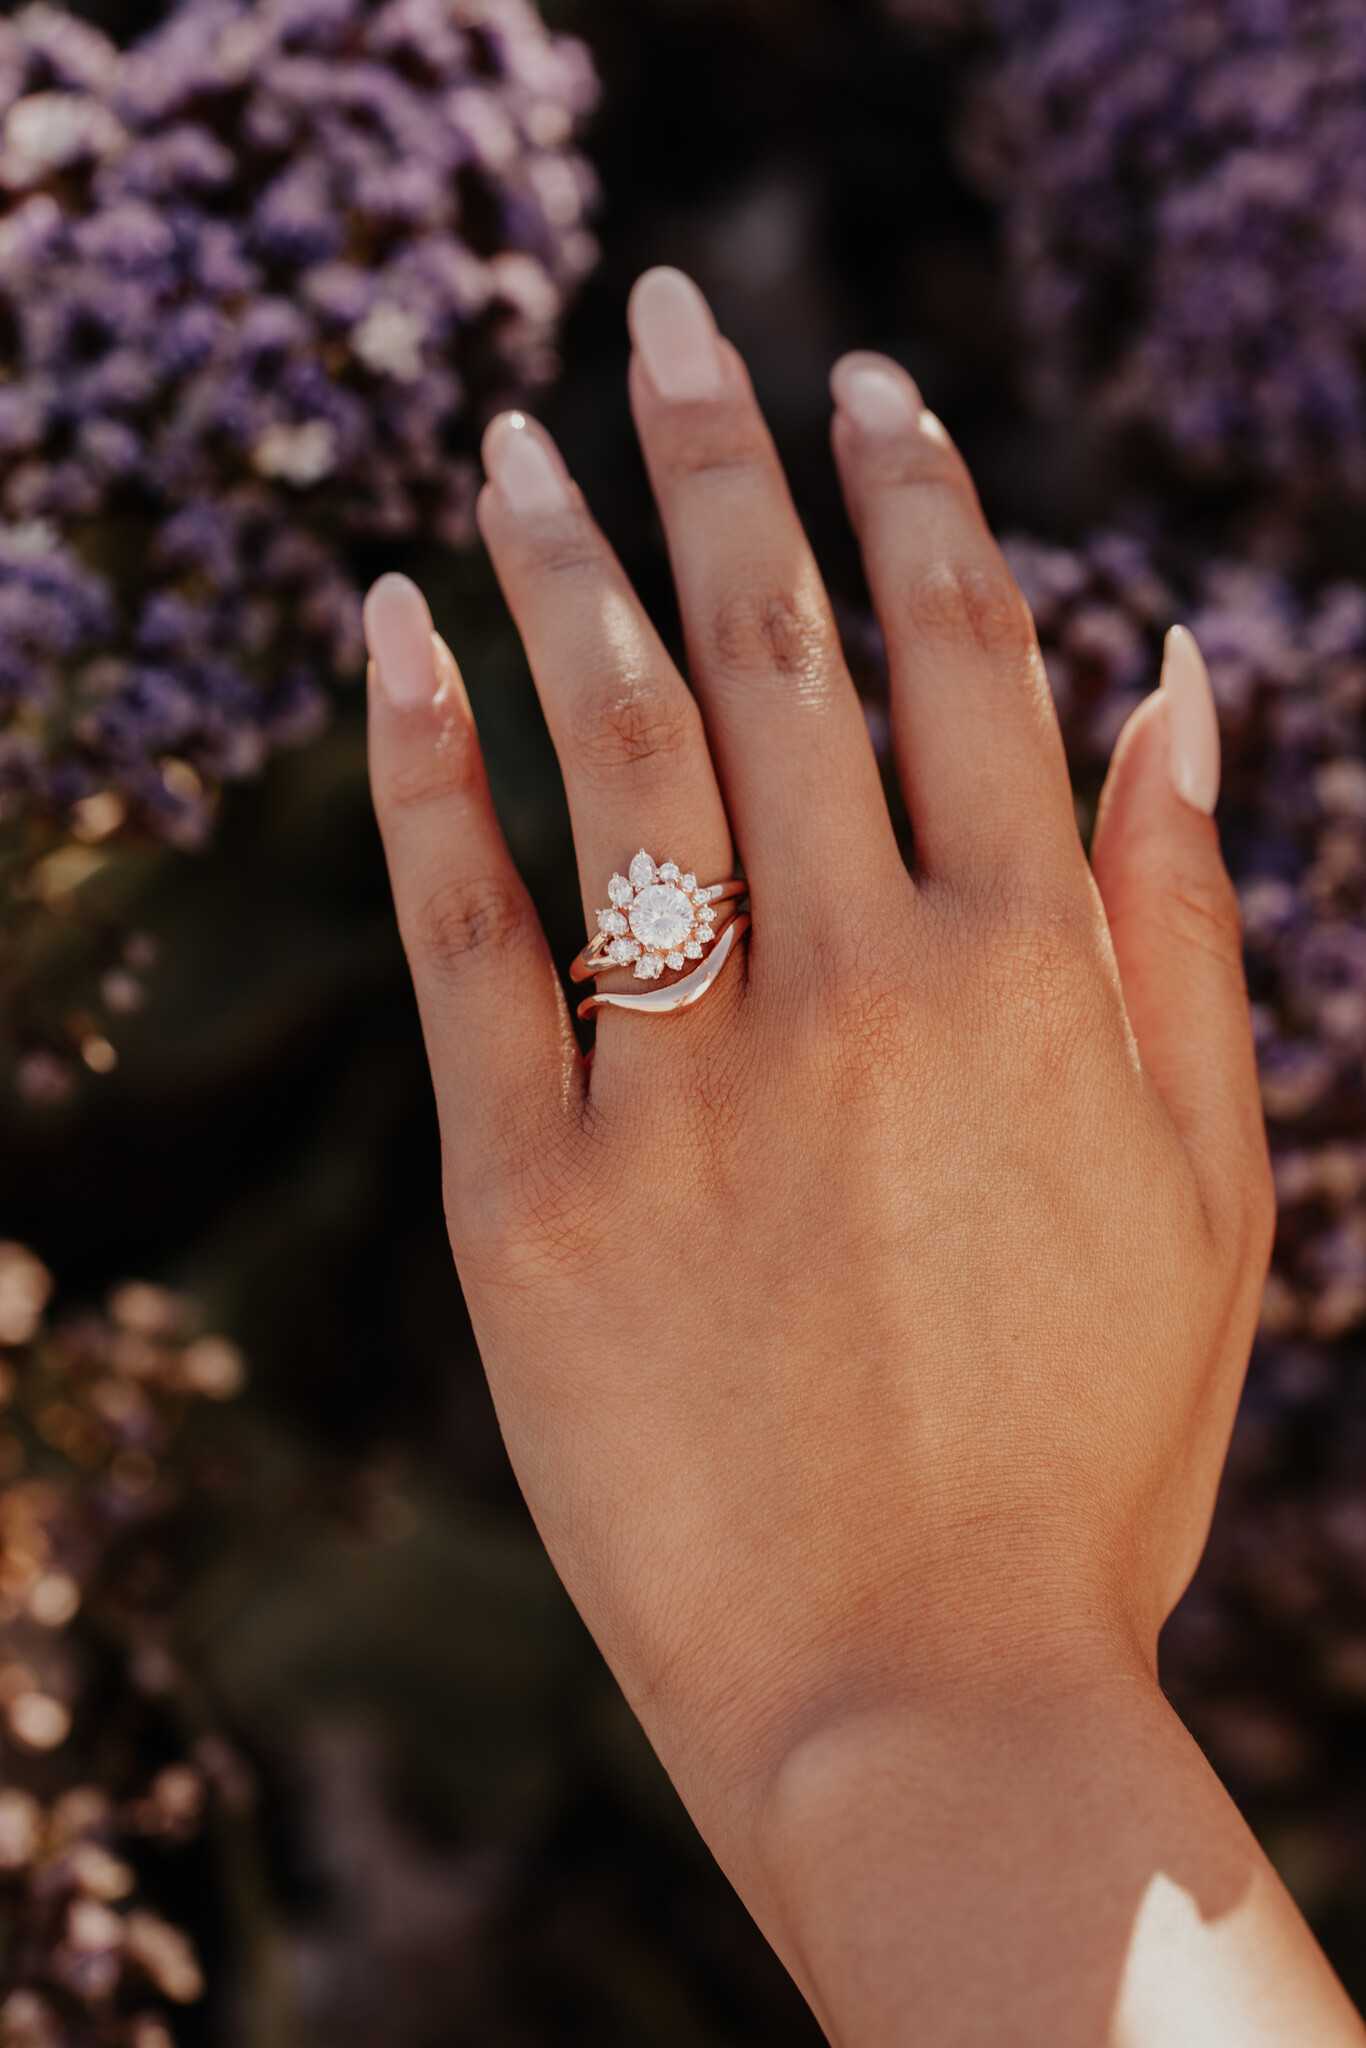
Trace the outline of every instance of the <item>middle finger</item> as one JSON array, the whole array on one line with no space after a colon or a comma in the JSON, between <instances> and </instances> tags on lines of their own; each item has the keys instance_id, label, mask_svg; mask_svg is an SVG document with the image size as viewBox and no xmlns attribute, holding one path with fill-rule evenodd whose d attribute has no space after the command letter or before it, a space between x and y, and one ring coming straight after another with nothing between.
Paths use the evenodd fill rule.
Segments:
<instances>
[{"instance_id":1,"label":"middle finger","mask_svg":"<svg viewBox=\"0 0 1366 2048\"><path fill-rule=\"evenodd\" d=\"M695 688L704 706L716 764L754 897L757 923L771 930L792 904L806 926L814 902L847 912L848 891L905 876L861 706L845 665L827 596L740 357L719 335L702 294L681 272L655 269L639 280L631 301L633 409L668 542Z\"/></svg>"}]
</instances>

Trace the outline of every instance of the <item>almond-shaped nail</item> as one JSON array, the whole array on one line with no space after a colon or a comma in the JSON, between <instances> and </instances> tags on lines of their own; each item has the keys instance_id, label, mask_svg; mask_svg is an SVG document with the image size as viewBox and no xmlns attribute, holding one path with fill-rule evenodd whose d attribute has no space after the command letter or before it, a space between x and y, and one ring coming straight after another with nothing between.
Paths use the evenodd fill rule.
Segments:
<instances>
[{"instance_id":1,"label":"almond-shaped nail","mask_svg":"<svg viewBox=\"0 0 1366 2048\"><path fill-rule=\"evenodd\" d=\"M631 337L660 396L670 402L698 401L717 395L723 384L724 370L716 324L707 301L695 283L680 270L660 266L643 274L632 291L627 314Z\"/></svg>"},{"instance_id":2,"label":"almond-shaped nail","mask_svg":"<svg viewBox=\"0 0 1366 2048\"><path fill-rule=\"evenodd\" d=\"M484 437L483 458L486 472L514 512L529 515L566 511L572 501L568 472L556 446L544 428L519 411L502 414L491 423Z\"/></svg>"},{"instance_id":3,"label":"almond-shaped nail","mask_svg":"<svg viewBox=\"0 0 1366 2048\"><path fill-rule=\"evenodd\" d=\"M432 645L432 623L426 602L417 586L404 575L392 571L381 576L370 589L363 608L363 623L366 643L381 691L396 706L407 709L433 702L438 680Z\"/></svg>"},{"instance_id":4,"label":"almond-shaped nail","mask_svg":"<svg viewBox=\"0 0 1366 2048\"><path fill-rule=\"evenodd\" d=\"M891 362L862 352L842 357L832 368L830 380L831 393L837 408L867 430L879 433L896 433L913 428L919 420L923 409L919 392L911 377Z\"/></svg>"},{"instance_id":5,"label":"almond-shaped nail","mask_svg":"<svg viewBox=\"0 0 1366 2048\"><path fill-rule=\"evenodd\" d=\"M1184 625L1173 626L1166 638L1160 684L1167 701L1170 772L1175 789L1183 799L1206 815L1213 815L1220 784L1220 743L1216 708L1206 664L1193 634Z\"/></svg>"}]
</instances>

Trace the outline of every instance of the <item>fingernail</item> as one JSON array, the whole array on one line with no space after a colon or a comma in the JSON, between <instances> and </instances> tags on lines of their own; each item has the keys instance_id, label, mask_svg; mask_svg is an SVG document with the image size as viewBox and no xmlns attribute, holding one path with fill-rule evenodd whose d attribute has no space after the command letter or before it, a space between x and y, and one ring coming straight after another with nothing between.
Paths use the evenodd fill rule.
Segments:
<instances>
[{"instance_id":1,"label":"fingernail","mask_svg":"<svg viewBox=\"0 0 1366 2048\"><path fill-rule=\"evenodd\" d=\"M671 401L693 401L715 396L721 388L724 375L716 325L705 297L691 279L677 269L662 267L649 270L637 281L630 298L628 316L631 337L660 396Z\"/></svg>"},{"instance_id":2,"label":"fingernail","mask_svg":"<svg viewBox=\"0 0 1366 2048\"><path fill-rule=\"evenodd\" d=\"M426 602L417 586L402 574L391 572L381 576L371 588L363 606L364 635L379 686L392 704L404 709L431 703L437 690L437 676L432 647L432 623Z\"/></svg>"},{"instance_id":3,"label":"fingernail","mask_svg":"<svg viewBox=\"0 0 1366 2048\"><path fill-rule=\"evenodd\" d=\"M945 447L952 446L950 437L941 420L931 410L925 409L919 415L918 430L927 437Z\"/></svg>"},{"instance_id":4,"label":"fingernail","mask_svg":"<svg viewBox=\"0 0 1366 2048\"><path fill-rule=\"evenodd\" d=\"M1167 699L1170 772L1175 789L1183 799L1206 815L1213 815L1220 784L1220 744L1216 708L1206 665L1193 633L1178 624L1166 636L1160 686Z\"/></svg>"},{"instance_id":5,"label":"fingernail","mask_svg":"<svg viewBox=\"0 0 1366 2048\"><path fill-rule=\"evenodd\" d=\"M873 432L902 432L916 425L923 410L918 389L908 375L887 363L859 353L841 358L831 370L830 387L836 406L861 426Z\"/></svg>"},{"instance_id":6,"label":"fingernail","mask_svg":"<svg viewBox=\"0 0 1366 2048\"><path fill-rule=\"evenodd\" d=\"M486 472L513 510L524 515L565 511L571 502L568 472L556 446L543 428L520 412L508 412L493 420L484 437L483 456Z\"/></svg>"},{"instance_id":7,"label":"fingernail","mask_svg":"<svg viewBox=\"0 0 1366 2048\"><path fill-rule=\"evenodd\" d=\"M449 647L442 637L433 630L431 637L431 643L437 680L437 687L434 701L439 706L449 703L458 705L472 724L472 713L462 675Z\"/></svg>"}]
</instances>

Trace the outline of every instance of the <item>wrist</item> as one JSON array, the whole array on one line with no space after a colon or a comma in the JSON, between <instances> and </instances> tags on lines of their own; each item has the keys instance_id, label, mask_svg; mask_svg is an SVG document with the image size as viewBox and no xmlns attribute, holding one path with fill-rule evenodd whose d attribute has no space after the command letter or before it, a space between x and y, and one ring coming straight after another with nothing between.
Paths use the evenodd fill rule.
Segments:
<instances>
[{"instance_id":1,"label":"wrist","mask_svg":"<svg viewBox=\"0 0 1366 2048\"><path fill-rule=\"evenodd\" d=\"M1308 2040L1358 2048L1366 2036L1266 1859L1159 1689L1147 1659L1101 1655L1041 1671L1038 1682L932 1689L827 1715L792 1742L769 1776L736 1880L758 1922L806 1995L834 2048L985 2048L1006 2038L1024 2048L1162 2048L1176 2038L1223 2048L1288 2048Z\"/></svg>"},{"instance_id":2,"label":"wrist","mask_svg":"<svg viewBox=\"0 0 1366 2048\"><path fill-rule=\"evenodd\" d=\"M989 1749L1014 1727L1060 1723L1102 1699L1145 1700L1170 1713L1158 1682L1155 1656L1118 1630L1046 1638L1040 1629L1034 1641L996 1637L898 1669L856 1674L853 1655L845 1672L775 1685L741 1716L702 1715L705 1737L691 1714L679 1720L656 1698L641 1717L709 1845L755 1911L755 1887L768 1888L773 1870L790 1879L800 1873L802 1845L822 1834L821 1808L834 1807L889 1771L915 1774L934 1752Z\"/></svg>"},{"instance_id":3,"label":"wrist","mask_svg":"<svg viewBox=\"0 0 1366 2048\"><path fill-rule=\"evenodd\" d=\"M1114 1991L1125 1922L1162 1857L1144 1833L1154 1789L1147 1779L1156 1751L1175 1748L1221 1803L1225 1798L1177 1721L1143 1657L1097 1647L965 1682L932 1681L883 1697L829 1704L803 1721L756 1786L743 1843L724 1863L747 1905L808 2000L832 2044L987 2041L1009 2036L1031 2044L1098 2043L1109 2035L1073 2025L1068 2009L1098 2012ZM1027 1940L1010 1934L1008 1965L987 1956L1005 1920L1029 1922L1037 1907L1040 1926ZM978 2029L965 2020L979 1973L989 2014ZM944 1983L955 1987L953 2012L937 2008ZM870 2014L873 1987L892 2004ZM1024 2005L1037 1999L1039 2012L1024 2020Z\"/></svg>"}]
</instances>

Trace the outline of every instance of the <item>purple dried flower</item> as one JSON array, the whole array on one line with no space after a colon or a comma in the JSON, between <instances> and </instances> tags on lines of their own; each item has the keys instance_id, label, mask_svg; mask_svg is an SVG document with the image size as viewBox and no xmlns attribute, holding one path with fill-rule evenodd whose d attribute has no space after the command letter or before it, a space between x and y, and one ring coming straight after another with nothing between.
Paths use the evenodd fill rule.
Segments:
<instances>
[{"instance_id":1,"label":"purple dried flower","mask_svg":"<svg viewBox=\"0 0 1366 2048\"><path fill-rule=\"evenodd\" d=\"M477 415L541 377L564 300L591 262L591 173L566 145L595 91L581 47L548 35L526 0L319 0L186 0L127 56L86 25L40 4L0 25L0 303L14 329L0 395L0 507L17 538L0 537L0 687L11 705L46 706L47 726L5 753L6 780L54 809L109 786L147 826L179 839L203 835L217 780L254 771L270 746L315 728L326 682L358 662L357 599L345 566L349 537L368 532L468 535L472 466L459 441ZM140 539L141 554L104 590L79 568L79 545L107 530ZM81 583L82 604L66 612L52 590L57 571ZM165 756L181 764L168 803Z\"/></svg>"},{"instance_id":2,"label":"purple dried flower","mask_svg":"<svg viewBox=\"0 0 1366 2048\"><path fill-rule=\"evenodd\" d=\"M97 815L187 846L207 836L220 783L256 773L271 749L317 732L330 683L360 666L359 596L348 562L357 536L471 537L476 426L554 369L553 336L568 297L592 263L593 175L569 144L597 89L581 45L549 35L526 0L186 0L126 55L86 24L42 3L0 22L0 794L21 866ZM71 907L60 889L11 899ZM83 564L116 562L112 580Z\"/></svg>"},{"instance_id":3,"label":"purple dried flower","mask_svg":"<svg viewBox=\"0 0 1366 2048\"><path fill-rule=\"evenodd\" d=\"M1116 417L1146 422L1196 469L1231 468L1361 489L1366 481L1366 16L1353 0L1045 0L979 0L1001 48L973 96L964 137L967 159L983 187L1001 199L1021 321L1034 346L1033 388L1046 404L1091 394Z\"/></svg>"}]
</instances>

